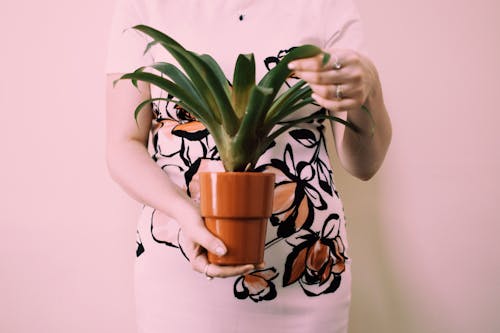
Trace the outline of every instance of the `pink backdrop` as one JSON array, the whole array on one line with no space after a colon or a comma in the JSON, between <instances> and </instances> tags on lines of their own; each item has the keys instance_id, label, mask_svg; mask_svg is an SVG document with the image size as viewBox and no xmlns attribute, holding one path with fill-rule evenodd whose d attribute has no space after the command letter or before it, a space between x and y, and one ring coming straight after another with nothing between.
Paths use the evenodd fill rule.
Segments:
<instances>
[{"instance_id":1,"label":"pink backdrop","mask_svg":"<svg viewBox=\"0 0 500 333\"><path fill-rule=\"evenodd\" d=\"M458 0L404 2L393 0L357 0L365 23L368 52L378 65L394 127L394 139L387 161L380 173L369 183L358 182L339 172L337 179L342 189L348 216L354 274L351 332L451 332L499 332L500 322L497 313L500 306L500 265L498 254L500 184L497 173L500 168L498 93L500 86L500 45L497 34L500 29L500 2L493 0L466 1ZM94 0L74 2L51 0L42 2L21 0L2 4L0 25L2 77L0 81L0 108L3 113L0 140L2 146L0 230L3 236L0 245L0 331L12 333L45 332L49 333L134 332L132 274L135 246L135 221L138 206L129 199L109 180L104 161L104 68L105 47L112 2Z\"/></svg>"}]
</instances>

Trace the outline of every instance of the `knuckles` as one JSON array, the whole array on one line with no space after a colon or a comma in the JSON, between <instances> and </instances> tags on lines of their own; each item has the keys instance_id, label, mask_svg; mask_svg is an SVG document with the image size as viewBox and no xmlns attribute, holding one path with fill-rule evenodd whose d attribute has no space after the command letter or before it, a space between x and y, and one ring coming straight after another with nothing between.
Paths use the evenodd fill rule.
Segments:
<instances>
[{"instance_id":1,"label":"knuckles","mask_svg":"<svg viewBox=\"0 0 500 333\"><path fill-rule=\"evenodd\" d=\"M325 80L321 74L321 72L312 72L310 76L310 82L320 84L324 84L325 82Z\"/></svg>"},{"instance_id":2,"label":"knuckles","mask_svg":"<svg viewBox=\"0 0 500 333\"><path fill-rule=\"evenodd\" d=\"M351 79L354 81L352 82L358 83L362 82L363 78L363 72L358 66L357 68L352 70L351 75Z\"/></svg>"}]
</instances>

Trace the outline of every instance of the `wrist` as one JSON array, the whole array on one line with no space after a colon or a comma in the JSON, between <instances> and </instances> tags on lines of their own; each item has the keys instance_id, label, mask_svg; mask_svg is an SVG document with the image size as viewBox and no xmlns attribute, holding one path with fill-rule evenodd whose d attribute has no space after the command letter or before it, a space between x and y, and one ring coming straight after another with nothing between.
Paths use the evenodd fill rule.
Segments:
<instances>
[{"instance_id":1,"label":"wrist","mask_svg":"<svg viewBox=\"0 0 500 333\"><path fill-rule=\"evenodd\" d=\"M382 94L380 82L378 80L378 75L374 69L373 75L370 75L371 79L370 88L366 98L359 108L351 110L347 113L347 120L353 123L358 129L360 135L368 135L371 137L374 135L376 120L380 112L385 109L384 103L382 98Z\"/></svg>"},{"instance_id":2,"label":"wrist","mask_svg":"<svg viewBox=\"0 0 500 333\"><path fill-rule=\"evenodd\" d=\"M186 221L197 221L201 219L201 215L199 207L195 202L180 189L176 189L176 193L172 195L168 198L163 201L163 207L160 207L160 211L161 210L175 220L182 226Z\"/></svg>"}]
</instances>

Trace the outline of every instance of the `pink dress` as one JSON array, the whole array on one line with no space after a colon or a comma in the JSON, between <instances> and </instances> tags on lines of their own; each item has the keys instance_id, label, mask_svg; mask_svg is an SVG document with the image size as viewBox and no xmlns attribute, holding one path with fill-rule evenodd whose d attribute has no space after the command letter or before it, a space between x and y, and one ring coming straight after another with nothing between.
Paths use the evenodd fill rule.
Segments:
<instances>
[{"instance_id":1,"label":"pink dress","mask_svg":"<svg viewBox=\"0 0 500 333\"><path fill-rule=\"evenodd\" d=\"M207 281L203 275L192 270L180 244L178 223L150 207L144 207L137 226L136 301L138 331L143 333L178 332L251 332L262 331L296 333L320 332L345 333L347 329L351 282L344 213L341 201L335 187L325 143L324 122L315 121L293 128L280 137L258 162L258 170L276 173L274 208L268 226L265 256L266 267L243 276ZM107 69L107 73L128 72L154 61L172 61L168 54L156 47L146 56L142 55L148 39L132 30L121 33L123 29L139 23L147 24L172 36L188 49L213 55L230 79L238 53L255 53L258 79L278 62L292 47L311 42L321 47L358 48L362 36L357 11L350 0L292 0L284 1L202 0L118 0L112 26ZM211 137L203 125L176 104L153 103L154 120L152 126L152 157L177 186L185 190L194 201L199 200L198 171L221 169L218 153ZM293 118L316 112L325 112L319 106L311 105L294 113ZM152 88L153 97L165 96L164 92ZM294 84L292 77L286 85Z\"/></svg>"}]
</instances>

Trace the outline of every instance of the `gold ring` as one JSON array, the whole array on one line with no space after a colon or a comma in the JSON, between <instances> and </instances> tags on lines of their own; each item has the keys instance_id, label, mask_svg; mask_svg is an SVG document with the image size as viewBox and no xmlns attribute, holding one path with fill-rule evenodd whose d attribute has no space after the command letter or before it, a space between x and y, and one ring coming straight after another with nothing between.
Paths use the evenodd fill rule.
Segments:
<instances>
[{"instance_id":1,"label":"gold ring","mask_svg":"<svg viewBox=\"0 0 500 333\"><path fill-rule=\"evenodd\" d=\"M340 84L336 86L336 96L337 100L342 100L343 96L343 89L341 84Z\"/></svg>"}]
</instances>

